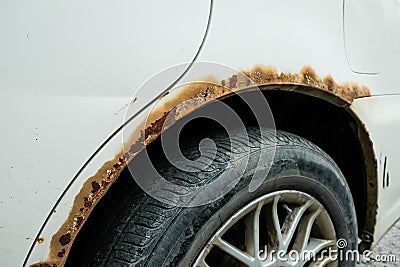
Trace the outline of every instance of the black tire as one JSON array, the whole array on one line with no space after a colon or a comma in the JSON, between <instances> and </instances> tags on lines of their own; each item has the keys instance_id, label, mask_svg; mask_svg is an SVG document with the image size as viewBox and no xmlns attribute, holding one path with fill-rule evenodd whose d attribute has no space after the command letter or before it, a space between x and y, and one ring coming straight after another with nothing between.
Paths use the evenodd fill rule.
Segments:
<instances>
[{"instance_id":1,"label":"black tire","mask_svg":"<svg viewBox=\"0 0 400 267\"><path fill-rule=\"evenodd\" d=\"M260 137L258 129L248 128L248 133L237 132L234 136L239 137L245 134L249 136L252 152L270 148L267 144L272 140L276 140L276 149L274 161L269 173L263 184L255 192L249 193L248 186L253 169L259 159L260 153L252 153L247 166L247 171L235 187L222 198L210 204L192 208L182 208L165 204L150 197L142 191L138 193L133 190L131 194L126 194L125 204L119 214L109 214L115 219L104 228L109 230L104 239L96 243L97 253L83 265L98 266L191 266L195 261L205 245L221 225L225 221L246 204L259 197L271 192L282 190L295 190L306 193L319 201L329 214L334 226L337 238L344 238L348 243L346 249L357 250L357 228L355 210L350 190L340 170L331 158L315 145L304 139L292 134L278 131L276 139L266 136ZM171 165L163 158L159 158L154 163L161 174L165 177L174 182L191 186L206 183L217 178L220 172L206 172L200 171L195 177L180 170ZM220 159L229 159L229 152L226 148L230 141L226 133L217 132L209 135L217 144L219 160L212 163L219 168L224 167L224 162ZM198 156L197 140L193 140L184 146L184 154L189 157L194 157ZM341 262L341 266L352 266L356 263L350 262ZM140 160L140 156L131 163Z\"/></svg>"}]
</instances>

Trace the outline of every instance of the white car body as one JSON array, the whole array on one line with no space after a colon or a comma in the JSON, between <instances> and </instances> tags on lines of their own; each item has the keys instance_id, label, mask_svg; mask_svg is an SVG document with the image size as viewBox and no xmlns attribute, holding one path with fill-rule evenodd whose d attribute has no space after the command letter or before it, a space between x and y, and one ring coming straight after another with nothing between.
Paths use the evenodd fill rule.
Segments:
<instances>
[{"instance_id":1,"label":"white car body","mask_svg":"<svg viewBox=\"0 0 400 267\"><path fill-rule=\"evenodd\" d=\"M41 262L64 264L66 255L55 262L52 239L57 239L61 229L72 222L68 220L70 212L86 181L100 170L122 150L122 128L127 107L134 99L135 108L145 114L147 104L156 101L166 88L183 75L187 68L180 68L156 88L132 99L133 95L144 82L155 74L171 66L194 61L216 62L237 69L249 69L258 64L272 65L282 72L298 73L304 65L311 66L321 77L330 74L339 82L351 81L368 86L372 96L355 99L350 107L364 125L370 137L376 162L377 183L377 210L373 232L374 245L400 217L400 165L396 162L400 156L400 77L397 72L400 59L400 2L395 0L381 1L372 0L286 1L192 1L124 1L116 3L107 1L65 2L43 1L39 4L32 1L3 1L0 5L0 75L2 128L0 170L3 175L0 193L0 266L28 266ZM189 70L182 79L200 79L212 75L218 80L229 78L206 72L191 74ZM132 130L140 125L141 119L129 121ZM389 172L391 185L385 184Z\"/></svg>"}]
</instances>

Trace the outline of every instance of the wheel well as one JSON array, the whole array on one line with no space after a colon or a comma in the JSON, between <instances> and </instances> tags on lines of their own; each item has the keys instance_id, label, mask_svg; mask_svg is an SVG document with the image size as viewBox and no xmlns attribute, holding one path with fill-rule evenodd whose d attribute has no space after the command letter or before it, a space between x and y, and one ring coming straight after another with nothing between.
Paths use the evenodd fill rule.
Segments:
<instances>
[{"instance_id":1,"label":"wheel well","mask_svg":"<svg viewBox=\"0 0 400 267\"><path fill-rule=\"evenodd\" d=\"M302 137L316 144L332 157L341 170L349 185L355 204L357 217L358 227L361 230L365 228L367 204L367 179L365 170L364 157L358 137L358 126L353 117L344 109L331 104L321 99L297 93L282 92L276 91L270 92L266 91L265 93L274 116L276 129L293 133Z\"/></svg>"},{"instance_id":2,"label":"wheel well","mask_svg":"<svg viewBox=\"0 0 400 267\"><path fill-rule=\"evenodd\" d=\"M359 129L359 125L353 116L343 107L335 105L323 99L300 93L288 91L270 90L265 90L263 93L267 100L274 117L276 129L286 131L302 137L316 144L332 157L343 173L349 185L355 204L358 224L359 234L366 228L367 212L368 185L364 155L358 135ZM239 97L232 97L224 101L235 109L245 123L249 125L256 124L250 110L241 102Z\"/></svg>"},{"instance_id":3,"label":"wheel well","mask_svg":"<svg viewBox=\"0 0 400 267\"><path fill-rule=\"evenodd\" d=\"M359 135L359 123L347 109L317 97L291 91L279 90L265 90L262 91L268 102L274 117L276 129L286 131L300 136L316 144L332 157L343 173L348 183L355 203L359 233L360 238L365 228L372 236L375 219L368 210L371 201L368 199L369 187L376 185L369 183L365 161L365 157ZM102 199L98 203L76 238L68 258L67 265L74 266L75 263L79 263L79 259L91 253L90 245L94 238L101 236L106 230L102 233L98 232L99 227L93 227L108 218L108 211L120 208L119 197L126 190L137 190L137 186L126 168ZM245 126L258 125L248 106L236 95L232 95L221 100L237 112ZM191 124L189 132L195 132L197 127L206 128L206 124ZM159 139L151 144L152 148L159 145ZM82 253L82 247L86 252Z\"/></svg>"}]
</instances>

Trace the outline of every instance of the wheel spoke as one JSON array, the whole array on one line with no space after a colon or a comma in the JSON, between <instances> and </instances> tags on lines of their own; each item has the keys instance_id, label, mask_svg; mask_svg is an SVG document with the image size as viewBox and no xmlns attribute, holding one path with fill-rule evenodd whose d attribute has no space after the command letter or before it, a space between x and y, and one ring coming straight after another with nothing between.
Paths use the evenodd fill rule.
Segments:
<instances>
[{"instance_id":1,"label":"wheel spoke","mask_svg":"<svg viewBox=\"0 0 400 267\"><path fill-rule=\"evenodd\" d=\"M302 206L294 209L291 213L287 215L281 230L282 232L282 246L280 246L283 250L287 251L290 243L303 216L306 210L311 206L313 202L309 200Z\"/></svg>"},{"instance_id":2,"label":"wheel spoke","mask_svg":"<svg viewBox=\"0 0 400 267\"><path fill-rule=\"evenodd\" d=\"M330 247L335 245L335 240L327 240L314 238L310 238L310 242L308 244L306 248L307 251L311 251L315 253L315 254L322 250L322 249Z\"/></svg>"},{"instance_id":3,"label":"wheel spoke","mask_svg":"<svg viewBox=\"0 0 400 267\"><path fill-rule=\"evenodd\" d=\"M316 257L317 259L317 256L316 256L321 250L326 249L330 247L335 245L335 240L326 240L314 238L311 238L310 241L306 247L303 251L307 251L308 252L310 257Z\"/></svg>"},{"instance_id":4,"label":"wheel spoke","mask_svg":"<svg viewBox=\"0 0 400 267\"><path fill-rule=\"evenodd\" d=\"M309 266L312 267L322 267L326 266L334 261L335 260L331 257L326 256L322 257L323 258L316 260L318 261L311 262Z\"/></svg>"},{"instance_id":5,"label":"wheel spoke","mask_svg":"<svg viewBox=\"0 0 400 267\"><path fill-rule=\"evenodd\" d=\"M203 258L197 263L196 267L208 267L210 266L206 263L204 258Z\"/></svg>"},{"instance_id":6,"label":"wheel spoke","mask_svg":"<svg viewBox=\"0 0 400 267\"><path fill-rule=\"evenodd\" d=\"M237 248L231 244L223 240L219 237L215 240L215 245L219 247L222 250L231 256L245 264L246 264L250 266L254 263L254 258L242 251Z\"/></svg>"},{"instance_id":7,"label":"wheel spoke","mask_svg":"<svg viewBox=\"0 0 400 267\"><path fill-rule=\"evenodd\" d=\"M314 263L318 265L314 266L320 266L320 265L317 264L323 264L322 266L332 261L328 261L323 254L319 255L318 254L321 250L326 249L335 245L335 240L328 240L313 238L311 238L310 241L304 250L299 251L299 255L301 255L300 261L297 264L297 266L304 266L308 261L313 260L312 263Z\"/></svg>"},{"instance_id":8,"label":"wheel spoke","mask_svg":"<svg viewBox=\"0 0 400 267\"><path fill-rule=\"evenodd\" d=\"M280 197L279 195L274 198L274 199L272 207L272 214L273 224L278 244L279 250L282 250L283 241L282 236L281 230L278 213L278 204Z\"/></svg>"},{"instance_id":9,"label":"wheel spoke","mask_svg":"<svg viewBox=\"0 0 400 267\"><path fill-rule=\"evenodd\" d=\"M321 212L321 208L318 208L318 209L311 213L303 217L299 225L295 242L294 241L293 249L299 252L304 250L306 247L308 243L310 236L313 224L314 224L315 220Z\"/></svg>"},{"instance_id":10,"label":"wheel spoke","mask_svg":"<svg viewBox=\"0 0 400 267\"><path fill-rule=\"evenodd\" d=\"M247 253L255 258L258 258L260 253L259 248L259 242L260 234L259 225L260 215L261 209L263 205L263 202L259 202L257 206L256 210L252 212L246 217L245 222L245 243L247 251Z\"/></svg>"}]
</instances>

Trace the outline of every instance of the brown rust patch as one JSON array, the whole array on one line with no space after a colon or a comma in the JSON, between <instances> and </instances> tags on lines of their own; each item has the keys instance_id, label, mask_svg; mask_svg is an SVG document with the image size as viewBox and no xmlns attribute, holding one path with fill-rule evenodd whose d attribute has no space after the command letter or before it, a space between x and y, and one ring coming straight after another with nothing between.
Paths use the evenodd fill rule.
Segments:
<instances>
[{"instance_id":1,"label":"brown rust patch","mask_svg":"<svg viewBox=\"0 0 400 267\"><path fill-rule=\"evenodd\" d=\"M31 267L36 266L63 266L67 255L77 234L82 226L85 220L90 214L94 207L107 190L110 185L114 182L126 165L125 159L121 152L116 155L114 159L105 163L97 172L97 173L86 181L81 190L75 198L73 207L70 212L68 218L55 235L53 235L50 245L50 252L48 261L31 265Z\"/></svg>"},{"instance_id":2,"label":"brown rust patch","mask_svg":"<svg viewBox=\"0 0 400 267\"><path fill-rule=\"evenodd\" d=\"M232 88L236 87L237 83L237 75L233 75L229 80L229 87Z\"/></svg>"},{"instance_id":3,"label":"brown rust patch","mask_svg":"<svg viewBox=\"0 0 400 267\"><path fill-rule=\"evenodd\" d=\"M37 239L36 241L38 241L36 242L40 244L44 242L45 239L42 237L38 238Z\"/></svg>"},{"instance_id":4,"label":"brown rust patch","mask_svg":"<svg viewBox=\"0 0 400 267\"><path fill-rule=\"evenodd\" d=\"M51 265L47 263L43 262L39 263L37 263L29 266L32 267L57 267L57 264L53 264Z\"/></svg>"},{"instance_id":5,"label":"brown rust patch","mask_svg":"<svg viewBox=\"0 0 400 267\"><path fill-rule=\"evenodd\" d=\"M122 151L117 154L114 159L107 162L99 169L97 173L86 181L76 197L68 218L51 240L48 263L40 263L30 266L60 266L64 264L73 242L77 234L98 201L102 197L124 168L128 162L148 144L160 135L161 131L172 125L177 120L210 101L226 95L232 92L256 86L288 84L295 85L305 85L309 88L329 93L350 104L355 98L369 96L369 88L353 83L348 83L337 84L330 74L321 80L311 67L304 66L298 74L279 72L274 67L258 65L252 69L241 72L217 83L212 77L208 77L205 82L195 82L180 90L178 95L171 97L169 92L162 95L159 104L149 115L146 121L141 124L137 131L132 134L127 142L129 145ZM294 89L300 91L306 88L299 86Z\"/></svg>"},{"instance_id":6,"label":"brown rust patch","mask_svg":"<svg viewBox=\"0 0 400 267\"><path fill-rule=\"evenodd\" d=\"M64 246L70 243L71 239L71 235L70 232L65 233L67 234L62 235L59 239L59 243L63 246Z\"/></svg>"},{"instance_id":7,"label":"brown rust patch","mask_svg":"<svg viewBox=\"0 0 400 267\"><path fill-rule=\"evenodd\" d=\"M65 257L64 256L66 252L65 248L64 248L59 252L57 253L59 254L57 254L59 258Z\"/></svg>"},{"instance_id":8,"label":"brown rust patch","mask_svg":"<svg viewBox=\"0 0 400 267\"><path fill-rule=\"evenodd\" d=\"M330 92L336 92L337 90L337 86L335 81L331 75L327 75L323 80L323 82L326 86L326 89Z\"/></svg>"},{"instance_id":9,"label":"brown rust patch","mask_svg":"<svg viewBox=\"0 0 400 267\"><path fill-rule=\"evenodd\" d=\"M96 193L100 190L100 184L96 181L92 181L92 189L91 193L95 194Z\"/></svg>"},{"instance_id":10,"label":"brown rust patch","mask_svg":"<svg viewBox=\"0 0 400 267\"><path fill-rule=\"evenodd\" d=\"M370 96L369 89L365 86L360 85L352 82L346 82L341 84L337 84L330 74L322 79L318 77L315 71L310 66L306 66L301 69L300 73L296 74L283 72L279 73L275 67L258 65L251 70L241 71L246 77L241 77L240 81L238 81L238 75L236 74L221 82L222 85L228 84L230 89L236 90L243 89L249 85L246 80L247 76L253 82L258 86L270 84L296 84L309 86L333 94L349 103L350 103L356 98Z\"/></svg>"}]
</instances>

